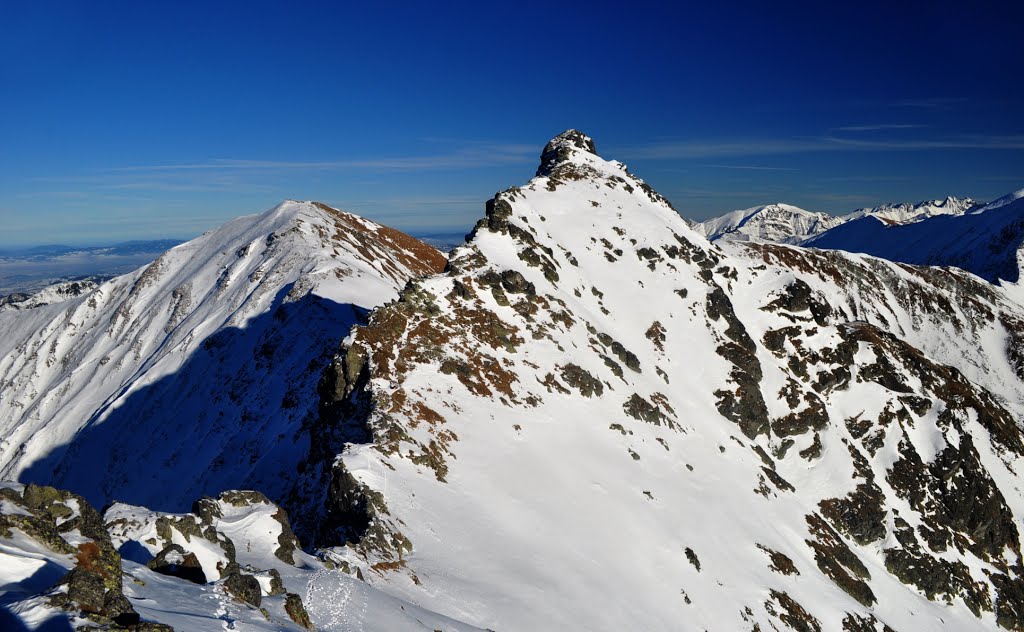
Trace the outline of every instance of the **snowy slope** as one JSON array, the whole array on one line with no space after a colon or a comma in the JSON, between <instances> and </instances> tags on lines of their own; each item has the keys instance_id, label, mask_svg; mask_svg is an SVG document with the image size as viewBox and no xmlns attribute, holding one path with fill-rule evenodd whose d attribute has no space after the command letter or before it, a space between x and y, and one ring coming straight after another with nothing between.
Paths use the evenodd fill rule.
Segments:
<instances>
[{"instance_id":1,"label":"snowy slope","mask_svg":"<svg viewBox=\"0 0 1024 632\"><path fill-rule=\"evenodd\" d=\"M851 221L868 217L876 218L887 224L905 224L940 215L961 215L980 206L968 198L948 197L942 200L933 200L914 203L893 203L871 208L862 208L845 215L833 216L824 213L807 211L798 207L784 204L773 204L731 212L692 226L711 241L732 240L795 244L801 244L831 229Z\"/></svg>"},{"instance_id":2,"label":"snowy slope","mask_svg":"<svg viewBox=\"0 0 1024 632\"><path fill-rule=\"evenodd\" d=\"M724 215L695 225L696 230L713 242L719 239L784 243L797 243L809 237L825 231L839 224L842 220L823 213L810 212L795 206L779 203L733 211Z\"/></svg>"},{"instance_id":3,"label":"snowy slope","mask_svg":"<svg viewBox=\"0 0 1024 632\"><path fill-rule=\"evenodd\" d=\"M1005 291L955 271L910 268L873 258L770 244L712 245L621 164L599 158L589 138L570 130L547 145L536 179L496 195L467 245L453 251L446 273L416 281L351 335L327 377L317 444L338 442L334 428L364 423L370 443L349 443L335 461L320 544L350 542L329 552L383 591L470 624L496 629L807 630L1021 629L1024 625L1019 530L1024 509L1019 476L1024 445L1017 422L1024 410L1022 305Z\"/></svg>"},{"instance_id":4,"label":"snowy slope","mask_svg":"<svg viewBox=\"0 0 1024 632\"><path fill-rule=\"evenodd\" d=\"M974 211L972 212L978 212L998 208L1014 202L1024 197L1024 189L1019 189L982 206Z\"/></svg>"},{"instance_id":5,"label":"snowy slope","mask_svg":"<svg viewBox=\"0 0 1024 632\"><path fill-rule=\"evenodd\" d=\"M964 214L931 216L908 224L890 224L875 217L864 217L844 224L804 242L805 246L860 252L900 262L921 265L956 266L991 281L1001 280L1015 282L1019 279L1020 249L1024 239L1024 203L1017 192Z\"/></svg>"},{"instance_id":6,"label":"snowy slope","mask_svg":"<svg viewBox=\"0 0 1024 632\"><path fill-rule=\"evenodd\" d=\"M241 218L165 253L147 267L109 281L85 293L51 292L0 312L0 471L2 477L69 487L99 506L115 498L168 510L185 510L194 497L240 486L255 487L280 500L289 488L299 461L309 452L308 437L301 429L316 412L316 386L322 367L348 328L373 307L393 298L412 276L441 270L446 259L439 252L397 231L317 203L286 202L264 214Z\"/></svg>"}]
</instances>

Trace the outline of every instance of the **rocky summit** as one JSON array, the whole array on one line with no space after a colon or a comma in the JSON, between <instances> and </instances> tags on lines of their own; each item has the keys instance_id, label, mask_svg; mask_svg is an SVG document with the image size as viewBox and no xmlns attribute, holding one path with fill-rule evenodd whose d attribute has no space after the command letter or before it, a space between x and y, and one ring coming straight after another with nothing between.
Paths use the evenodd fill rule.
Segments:
<instances>
[{"instance_id":1,"label":"rocky summit","mask_svg":"<svg viewBox=\"0 0 1024 632\"><path fill-rule=\"evenodd\" d=\"M534 179L495 195L471 233L448 257L334 209L303 203L268 231L263 220L226 229L186 273L170 275L182 245L162 263L58 304L1 312L35 356L35 369L15 371L8 351L1 413L11 420L4 448L8 476L29 482L42 448L14 430L28 424L36 437L61 428L68 445L52 461L63 491L11 483L4 491L2 544L5 611L35 622L58 616L114 629L123 615L180 629L212 629L435 630L821 630L1024 629L1024 568L1021 557L1024 385L1024 302L1015 283L995 284L964 269L922 267L850 252L741 240L710 241L623 164L601 158L592 139L573 129L547 143ZM128 402L81 417L74 368L103 348L93 367L122 366L137 354L133 374L159 363L152 349L224 349L256 332L259 344L229 371L248 377L237 394L238 418L183 407L169 426L144 426L177 445L144 444L160 458L136 458L105 476L77 477L75 463L115 461L109 443L81 438L104 428ZM222 279L237 306L226 321L237 330L218 344L200 306ZM320 295L327 278L349 310L296 320L287 310L293 294ZM168 463L187 463L186 452L234 474L166 482ZM158 373L169 386L139 400L169 403L188 373L180 362ZM276 244L317 237L312 264L299 245L287 249L289 265L265 254ZM234 316L266 278L276 276L276 297ZM57 330L119 342L64 347ZM92 573L94 557L105 564L84 592L72 593L70 576ZM99 521L79 517L91 496L112 503ZM360 254L358 265L326 266L347 244ZM131 300L150 285L164 288L150 310ZM201 384L235 385L225 372L206 370ZM293 377L304 376L283 392L257 385ZM201 391L197 400L236 401L230 392ZM140 431L127 423L113 426L126 443ZM272 393L263 406L249 406L246 398ZM50 373L51 392L30 385Z\"/></svg>"},{"instance_id":2,"label":"rocky summit","mask_svg":"<svg viewBox=\"0 0 1024 632\"><path fill-rule=\"evenodd\" d=\"M495 629L883 629L1021 627L1019 535L1022 384L1016 356L1020 304L1012 294L960 271L909 267L878 259L771 244L709 244L642 180L596 154L592 140L570 131L548 144L536 179L496 195L465 246L452 251L446 273L412 281L398 301L378 309L351 335L329 374L321 433L362 423L371 440L345 446L334 466L322 545L349 540L329 554L364 571L372 585L463 620Z\"/></svg>"}]
</instances>

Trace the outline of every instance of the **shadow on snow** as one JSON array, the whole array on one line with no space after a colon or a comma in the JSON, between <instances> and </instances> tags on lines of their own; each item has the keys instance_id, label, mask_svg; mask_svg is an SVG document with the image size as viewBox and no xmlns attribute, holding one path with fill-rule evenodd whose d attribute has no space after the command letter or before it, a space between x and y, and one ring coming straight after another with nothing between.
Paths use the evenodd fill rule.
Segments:
<instances>
[{"instance_id":1,"label":"shadow on snow","mask_svg":"<svg viewBox=\"0 0 1024 632\"><path fill-rule=\"evenodd\" d=\"M352 325L364 321L367 309L350 304L341 304L310 294L293 301L285 302L290 286L278 293L270 309L250 320L243 328L225 327L187 350L188 358L178 371L117 397L95 413L69 444L60 446L27 467L18 479L69 489L99 507L116 500L170 512L187 512L195 499L230 489L258 489L275 501L283 502L309 449L308 426L317 416L317 381Z\"/></svg>"}]
</instances>

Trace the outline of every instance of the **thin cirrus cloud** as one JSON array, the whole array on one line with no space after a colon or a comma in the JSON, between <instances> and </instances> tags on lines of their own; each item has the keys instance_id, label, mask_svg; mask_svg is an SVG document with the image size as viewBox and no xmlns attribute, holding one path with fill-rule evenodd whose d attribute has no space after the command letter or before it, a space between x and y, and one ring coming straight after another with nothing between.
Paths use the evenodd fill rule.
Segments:
<instances>
[{"instance_id":1,"label":"thin cirrus cloud","mask_svg":"<svg viewBox=\"0 0 1024 632\"><path fill-rule=\"evenodd\" d=\"M678 188L669 192L671 197L676 198L703 199L729 199L738 197L746 197L760 199L765 199L777 197L782 191L777 188L768 188L753 190L732 190L682 188Z\"/></svg>"},{"instance_id":2,"label":"thin cirrus cloud","mask_svg":"<svg viewBox=\"0 0 1024 632\"><path fill-rule=\"evenodd\" d=\"M919 124L869 124L867 125L852 125L835 128L835 131L846 132L867 132L918 129L927 127Z\"/></svg>"},{"instance_id":3,"label":"thin cirrus cloud","mask_svg":"<svg viewBox=\"0 0 1024 632\"><path fill-rule=\"evenodd\" d=\"M894 102L891 105L895 107L927 109L952 109L969 100L965 97L928 97L930 98L907 99ZM978 99L973 99L976 103Z\"/></svg>"},{"instance_id":4,"label":"thin cirrus cloud","mask_svg":"<svg viewBox=\"0 0 1024 632\"><path fill-rule=\"evenodd\" d=\"M857 149L897 150L976 149L1014 150L1024 149L1024 135L973 135L935 139L907 140L868 140L828 136L822 139L839 147Z\"/></svg>"},{"instance_id":5,"label":"thin cirrus cloud","mask_svg":"<svg viewBox=\"0 0 1024 632\"><path fill-rule=\"evenodd\" d=\"M868 203L874 200L873 196L861 194L825 193L804 193L804 197L828 203Z\"/></svg>"},{"instance_id":6,"label":"thin cirrus cloud","mask_svg":"<svg viewBox=\"0 0 1024 632\"><path fill-rule=\"evenodd\" d=\"M38 176L30 181L41 183L57 183L77 187L76 190L56 190L49 189L24 191L14 196L20 198L74 199L93 198L100 194L108 198L113 191L127 194L142 192L195 193L233 192L243 187L250 192L269 192L273 187L240 175L226 176L219 172L191 172L175 171L153 172L129 172L107 171L88 175Z\"/></svg>"},{"instance_id":7,"label":"thin cirrus cloud","mask_svg":"<svg viewBox=\"0 0 1024 632\"><path fill-rule=\"evenodd\" d=\"M299 174L346 171L366 174L389 173L406 173L484 168L536 161L536 146L521 144L500 144L475 142L444 152L408 157L374 157L322 161L238 159L213 159L200 162L119 166L103 169L92 173L36 177L31 180L74 186L78 197L94 197L102 192L147 193L233 193L243 190L246 194L279 192L282 188L291 189L288 183ZM49 192L29 191L19 196L57 197Z\"/></svg>"},{"instance_id":8,"label":"thin cirrus cloud","mask_svg":"<svg viewBox=\"0 0 1024 632\"><path fill-rule=\"evenodd\" d=\"M737 165L715 164L698 165L698 166L710 168L734 170L761 171L797 171L797 168L757 165Z\"/></svg>"},{"instance_id":9,"label":"thin cirrus cloud","mask_svg":"<svg viewBox=\"0 0 1024 632\"><path fill-rule=\"evenodd\" d=\"M1024 135L966 135L927 139L869 139L844 137L834 134L815 137L711 141L690 141L668 142L625 148L619 153L631 160L705 159L710 158L753 156L843 151L917 151L955 149L1014 150L1024 149Z\"/></svg>"},{"instance_id":10,"label":"thin cirrus cloud","mask_svg":"<svg viewBox=\"0 0 1024 632\"><path fill-rule=\"evenodd\" d=\"M111 170L119 172L204 171L295 170L325 170L362 169L386 171L422 171L497 166L534 160L536 149L533 145L517 144L478 147L446 153L409 157L390 157L332 160L328 161L293 161L238 159L217 159L205 162L186 164L138 165L115 168Z\"/></svg>"}]
</instances>

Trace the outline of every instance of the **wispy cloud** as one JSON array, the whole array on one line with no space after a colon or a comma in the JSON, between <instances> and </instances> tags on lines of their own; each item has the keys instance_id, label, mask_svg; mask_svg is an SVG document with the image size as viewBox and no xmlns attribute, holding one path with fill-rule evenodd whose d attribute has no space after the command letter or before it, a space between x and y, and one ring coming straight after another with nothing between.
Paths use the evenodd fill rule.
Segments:
<instances>
[{"instance_id":1,"label":"wispy cloud","mask_svg":"<svg viewBox=\"0 0 1024 632\"><path fill-rule=\"evenodd\" d=\"M180 171L158 172L122 172L109 170L86 175L44 176L32 178L34 182L74 188L70 189L55 189L51 186L16 194L21 198L31 198L75 200L116 198L120 195L138 198L141 193L234 193L242 191L249 193L265 193L275 190L264 181L252 174L247 177L241 174L228 175L217 172L188 172Z\"/></svg>"},{"instance_id":2,"label":"wispy cloud","mask_svg":"<svg viewBox=\"0 0 1024 632\"><path fill-rule=\"evenodd\" d=\"M903 139L883 140L879 139L867 140L829 136L821 139L840 148L850 148L903 151L910 150L971 149L982 149L1015 150L1024 149L1024 135L972 135L946 138L911 140Z\"/></svg>"},{"instance_id":3,"label":"wispy cloud","mask_svg":"<svg viewBox=\"0 0 1024 632\"><path fill-rule=\"evenodd\" d=\"M731 199L745 197L757 199L769 199L780 195L782 189L744 190L722 189L724 190L707 189L681 188L668 191L665 194L671 199Z\"/></svg>"},{"instance_id":4,"label":"wispy cloud","mask_svg":"<svg viewBox=\"0 0 1024 632\"><path fill-rule=\"evenodd\" d=\"M274 160L231 158L164 164L142 164L114 166L85 173L39 176L31 180L44 184L17 195L21 197L44 199L57 203L76 201L102 202L116 195L130 196L141 202L147 197L194 199L196 195L209 194L284 197L311 187L318 191L330 188L325 182L337 182L341 177L352 185L353 177L359 182L382 180L392 182L403 173L415 174L449 170L462 171L478 168L535 162L537 151L534 145L450 140L436 143L431 154L405 157L372 156L331 160ZM425 209L424 204L409 200L400 207L397 200L389 206L384 202L353 205L357 209L372 205L376 208Z\"/></svg>"},{"instance_id":5,"label":"wispy cloud","mask_svg":"<svg viewBox=\"0 0 1024 632\"><path fill-rule=\"evenodd\" d=\"M618 152L627 160L645 159L650 160L712 158L799 153L809 151L820 151L823 144L820 139L759 139L739 140L663 142L625 148Z\"/></svg>"},{"instance_id":6,"label":"wispy cloud","mask_svg":"<svg viewBox=\"0 0 1024 632\"><path fill-rule=\"evenodd\" d=\"M834 131L847 132L864 132L887 131L925 128L927 126L916 124L870 124L866 125L853 125L834 128Z\"/></svg>"},{"instance_id":7,"label":"wispy cloud","mask_svg":"<svg viewBox=\"0 0 1024 632\"><path fill-rule=\"evenodd\" d=\"M924 98L906 99L894 102L891 105L895 107L929 109L950 109L958 105L967 101L967 97L930 97Z\"/></svg>"},{"instance_id":8,"label":"wispy cloud","mask_svg":"<svg viewBox=\"0 0 1024 632\"><path fill-rule=\"evenodd\" d=\"M147 179L147 180L101 183L96 184L96 188L102 190L127 191L152 191L189 193L194 192L227 192L243 188L249 192L267 192L272 191L273 187L258 183L232 179L228 181L213 181L179 182L163 181L156 179Z\"/></svg>"},{"instance_id":9,"label":"wispy cloud","mask_svg":"<svg viewBox=\"0 0 1024 632\"><path fill-rule=\"evenodd\" d=\"M912 151L964 149L1011 150L1024 149L1024 135L966 135L927 139L874 139L852 138L831 134L817 137L708 141L686 141L657 143L623 149L619 152L626 160L658 160L714 158L775 155L820 152L847 151Z\"/></svg>"},{"instance_id":10,"label":"wispy cloud","mask_svg":"<svg viewBox=\"0 0 1024 632\"><path fill-rule=\"evenodd\" d=\"M884 175L862 174L864 175L855 175L833 176L824 177L817 179L820 182L906 182L915 179L910 176Z\"/></svg>"},{"instance_id":11,"label":"wispy cloud","mask_svg":"<svg viewBox=\"0 0 1024 632\"><path fill-rule=\"evenodd\" d=\"M359 198L348 198L337 201L344 208L379 207L395 209L400 208L411 208L462 207L469 205L483 207L486 196L463 195L465 196L415 196Z\"/></svg>"},{"instance_id":12,"label":"wispy cloud","mask_svg":"<svg viewBox=\"0 0 1024 632\"><path fill-rule=\"evenodd\" d=\"M1014 176L982 176L978 179L988 181L1013 182L1024 184L1024 174Z\"/></svg>"},{"instance_id":13,"label":"wispy cloud","mask_svg":"<svg viewBox=\"0 0 1024 632\"><path fill-rule=\"evenodd\" d=\"M714 164L705 164L697 166L712 168L734 170L767 171L798 171L794 168L771 166L749 165L736 165Z\"/></svg>"},{"instance_id":14,"label":"wispy cloud","mask_svg":"<svg viewBox=\"0 0 1024 632\"><path fill-rule=\"evenodd\" d=\"M207 171L233 171L332 170L361 169L387 171L418 171L486 167L531 161L536 159L536 147L531 145L509 144L486 145L474 143L472 146L445 153L408 157L377 157L320 161L294 161L243 159L216 159L203 162L179 164L136 165L113 168L114 172Z\"/></svg>"},{"instance_id":15,"label":"wispy cloud","mask_svg":"<svg viewBox=\"0 0 1024 632\"><path fill-rule=\"evenodd\" d=\"M16 194L14 197L26 199L36 198L65 199L80 199L89 197L90 193L87 191L29 191Z\"/></svg>"}]
</instances>

